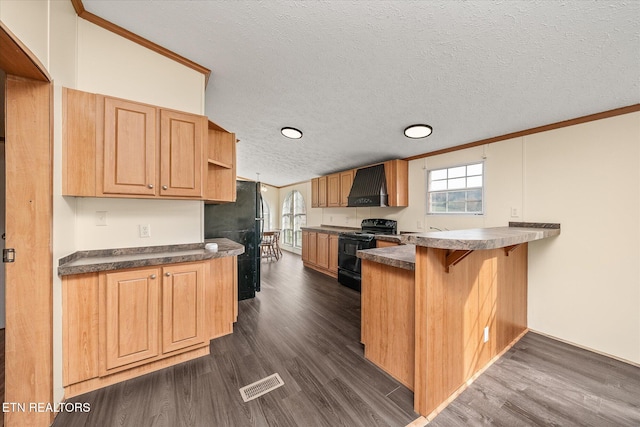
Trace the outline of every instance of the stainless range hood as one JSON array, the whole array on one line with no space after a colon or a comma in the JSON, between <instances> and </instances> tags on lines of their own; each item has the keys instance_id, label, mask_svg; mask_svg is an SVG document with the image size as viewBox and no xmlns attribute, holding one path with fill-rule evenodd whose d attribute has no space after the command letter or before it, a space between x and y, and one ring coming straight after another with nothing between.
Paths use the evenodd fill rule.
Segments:
<instances>
[{"instance_id":1,"label":"stainless range hood","mask_svg":"<svg viewBox=\"0 0 640 427\"><path fill-rule=\"evenodd\" d=\"M387 199L387 193L385 172L383 163L374 166L358 169L355 176L348 198L348 207L383 207L388 206Z\"/></svg>"}]
</instances>

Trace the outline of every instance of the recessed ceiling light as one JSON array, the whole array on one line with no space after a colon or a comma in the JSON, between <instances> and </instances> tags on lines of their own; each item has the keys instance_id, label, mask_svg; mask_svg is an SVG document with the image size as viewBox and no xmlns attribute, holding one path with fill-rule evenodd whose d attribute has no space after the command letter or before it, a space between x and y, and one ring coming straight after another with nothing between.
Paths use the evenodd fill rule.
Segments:
<instances>
[{"instance_id":1,"label":"recessed ceiling light","mask_svg":"<svg viewBox=\"0 0 640 427\"><path fill-rule=\"evenodd\" d=\"M283 127L281 130L282 135L288 138L293 139L298 139L302 138L303 135L301 131L295 128L289 127Z\"/></svg>"},{"instance_id":2,"label":"recessed ceiling light","mask_svg":"<svg viewBox=\"0 0 640 427\"><path fill-rule=\"evenodd\" d=\"M428 125L422 124L416 124L408 127L404 130L404 135L409 138L415 139L424 138L428 136L432 133L432 127Z\"/></svg>"}]
</instances>

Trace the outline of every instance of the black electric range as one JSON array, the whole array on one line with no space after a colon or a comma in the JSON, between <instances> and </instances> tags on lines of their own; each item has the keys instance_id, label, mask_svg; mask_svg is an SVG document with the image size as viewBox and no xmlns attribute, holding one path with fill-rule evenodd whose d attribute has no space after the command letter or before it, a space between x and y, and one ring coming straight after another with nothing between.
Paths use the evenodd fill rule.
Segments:
<instances>
[{"instance_id":1,"label":"black electric range","mask_svg":"<svg viewBox=\"0 0 640 427\"><path fill-rule=\"evenodd\" d=\"M397 221L385 219L364 219L361 224L361 231L345 232L340 234L338 240L338 279L339 283L356 290L361 291L361 261L355 253L359 250L368 249L376 247L375 236L381 234L397 234Z\"/></svg>"}]
</instances>

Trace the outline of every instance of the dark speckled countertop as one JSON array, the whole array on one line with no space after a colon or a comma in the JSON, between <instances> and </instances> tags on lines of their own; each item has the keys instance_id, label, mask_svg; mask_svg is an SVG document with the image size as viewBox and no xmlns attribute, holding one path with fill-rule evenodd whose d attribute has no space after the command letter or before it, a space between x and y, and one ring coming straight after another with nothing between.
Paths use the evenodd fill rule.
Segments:
<instances>
[{"instance_id":1,"label":"dark speckled countertop","mask_svg":"<svg viewBox=\"0 0 640 427\"><path fill-rule=\"evenodd\" d=\"M61 276L94 272L116 270L166 264L197 261L215 258L234 256L244 253L244 246L225 238L218 238L214 239L208 239L203 243L143 247L82 251L76 252L59 260L58 275ZM216 252L205 249L205 243L217 243L219 248Z\"/></svg>"},{"instance_id":2,"label":"dark speckled countertop","mask_svg":"<svg viewBox=\"0 0 640 427\"><path fill-rule=\"evenodd\" d=\"M560 224L552 223L524 223L510 222L508 227L499 227L430 232L424 233L406 234L400 235L403 243L434 248L457 250L472 250L495 249L560 235Z\"/></svg>"},{"instance_id":3,"label":"dark speckled countertop","mask_svg":"<svg viewBox=\"0 0 640 427\"><path fill-rule=\"evenodd\" d=\"M362 229L358 227L345 227L335 226L321 225L319 226L309 226L301 227L301 230L306 231L312 231L325 233L330 234L339 234L345 232L349 232L358 231Z\"/></svg>"},{"instance_id":4,"label":"dark speckled countertop","mask_svg":"<svg viewBox=\"0 0 640 427\"><path fill-rule=\"evenodd\" d=\"M400 245L394 246L362 250L357 251L358 258L367 260L391 266L408 270L415 270L415 261L416 249L415 245Z\"/></svg>"}]
</instances>

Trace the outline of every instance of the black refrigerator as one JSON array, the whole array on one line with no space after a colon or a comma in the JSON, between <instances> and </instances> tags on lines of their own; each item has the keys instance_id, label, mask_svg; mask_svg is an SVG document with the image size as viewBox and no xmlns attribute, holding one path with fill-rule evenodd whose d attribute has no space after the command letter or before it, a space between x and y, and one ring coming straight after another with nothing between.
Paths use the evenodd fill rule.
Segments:
<instances>
[{"instance_id":1,"label":"black refrigerator","mask_svg":"<svg viewBox=\"0 0 640 427\"><path fill-rule=\"evenodd\" d=\"M260 248L263 226L263 216L261 186L260 182L244 181L236 181L236 187L237 191L236 202L212 205L205 205L204 218L205 239L216 238L227 238L245 246L245 252L238 256L238 300L254 298L256 292L260 291Z\"/></svg>"}]
</instances>

